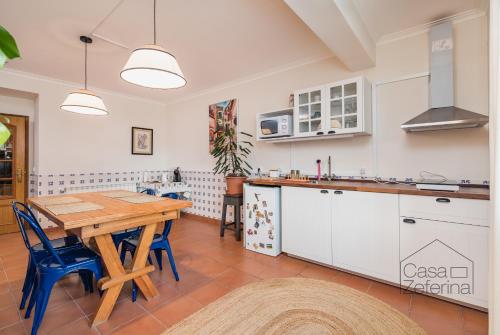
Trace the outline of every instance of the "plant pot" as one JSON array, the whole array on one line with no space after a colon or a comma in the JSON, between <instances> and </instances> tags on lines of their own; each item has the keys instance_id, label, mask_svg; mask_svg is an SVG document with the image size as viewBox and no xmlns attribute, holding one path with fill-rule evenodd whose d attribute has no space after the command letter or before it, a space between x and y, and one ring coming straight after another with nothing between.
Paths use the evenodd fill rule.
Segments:
<instances>
[{"instance_id":1,"label":"plant pot","mask_svg":"<svg viewBox=\"0 0 500 335\"><path fill-rule=\"evenodd\" d=\"M243 192L243 184L247 178L248 177L235 177L227 176L226 179L227 189L226 193L230 195L235 195L242 194Z\"/></svg>"}]
</instances>

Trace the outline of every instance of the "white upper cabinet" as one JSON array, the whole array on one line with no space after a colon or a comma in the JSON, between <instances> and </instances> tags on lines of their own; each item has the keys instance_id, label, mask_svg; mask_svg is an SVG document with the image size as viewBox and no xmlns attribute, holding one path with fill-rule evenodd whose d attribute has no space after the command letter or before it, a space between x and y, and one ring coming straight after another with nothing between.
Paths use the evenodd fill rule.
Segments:
<instances>
[{"instance_id":1,"label":"white upper cabinet","mask_svg":"<svg viewBox=\"0 0 500 335\"><path fill-rule=\"evenodd\" d=\"M301 90L294 92L295 105L294 109L295 129L295 136L303 137L327 135L358 134L367 134L371 133L372 122L371 109L371 85L364 77L357 77L317 87Z\"/></svg>"},{"instance_id":2,"label":"white upper cabinet","mask_svg":"<svg viewBox=\"0 0 500 335\"><path fill-rule=\"evenodd\" d=\"M296 107L294 111L295 115L295 136L307 136L316 135L318 132L322 132L324 127L324 89L322 86L303 90L295 92Z\"/></svg>"}]
</instances>

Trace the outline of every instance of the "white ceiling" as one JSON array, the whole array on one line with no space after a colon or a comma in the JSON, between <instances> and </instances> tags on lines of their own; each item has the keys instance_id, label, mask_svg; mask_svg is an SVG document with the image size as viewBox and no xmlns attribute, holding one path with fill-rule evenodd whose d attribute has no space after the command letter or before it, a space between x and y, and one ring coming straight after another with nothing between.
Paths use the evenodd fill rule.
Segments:
<instances>
[{"instance_id":1,"label":"white ceiling","mask_svg":"<svg viewBox=\"0 0 500 335\"><path fill-rule=\"evenodd\" d=\"M431 22L482 6L482 0L353 0L363 21L370 32L376 43L382 36L408 29L413 27Z\"/></svg>"},{"instance_id":2,"label":"white ceiling","mask_svg":"<svg viewBox=\"0 0 500 335\"><path fill-rule=\"evenodd\" d=\"M15 36L23 58L8 63L7 68L30 72L72 82L83 82L83 47L77 36L94 32L98 35L125 45L127 49L96 38L89 49L89 86L95 87L167 102L188 95L252 75L330 55L330 51L282 0L157 0L158 43L175 55L188 81L187 87L170 91L151 90L134 86L120 79L119 74L132 48L152 42L152 0L42 0L0 0L0 24L6 28ZM395 32L478 6L478 0L354 0L362 18L375 41L383 35Z\"/></svg>"}]
</instances>

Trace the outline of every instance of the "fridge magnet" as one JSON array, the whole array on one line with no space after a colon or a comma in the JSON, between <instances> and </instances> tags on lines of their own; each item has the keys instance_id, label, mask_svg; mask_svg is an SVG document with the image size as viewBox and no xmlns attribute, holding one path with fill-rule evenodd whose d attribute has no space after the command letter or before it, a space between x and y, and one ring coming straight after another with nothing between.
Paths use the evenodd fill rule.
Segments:
<instances>
[{"instance_id":1,"label":"fridge magnet","mask_svg":"<svg viewBox=\"0 0 500 335\"><path fill-rule=\"evenodd\" d=\"M253 243L254 250L255 248L257 250L259 247L257 243Z\"/></svg>"},{"instance_id":2,"label":"fridge magnet","mask_svg":"<svg viewBox=\"0 0 500 335\"><path fill-rule=\"evenodd\" d=\"M270 234L269 233L268 237L270 240L274 240L274 235Z\"/></svg>"},{"instance_id":3,"label":"fridge magnet","mask_svg":"<svg viewBox=\"0 0 500 335\"><path fill-rule=\"evenodd\" d=\"M254 230L254 234L257 235L257 230Z\"/></svg>"},{"instance_id":4,"label":"fridge magnet","mask_svg":"<svg viewBox=\"0 0 500 335\"><path fill-rule=\"evenodd\" d=\"M253 211L255 212L258 208L257 204L254 204L253 207Z\"/></svg>"},{"instance_id":5,"label":"fridge magnet","mask_svg":"<svg viewBox=\"0 0 500 335\"><path fill-rule=\"evenodd\" d=\"M257 211L256 214L256 218L264 218L264 215L259 211Z\"/></svg>"},{"instance_id":6,"label":"fridge magnet","mask_svg":"<svg viewBox=\"0 0 500 335\"><path fill-rule=\"evenodd\" d=\"M266 244L266 248L268 249L272 249L273 247L273 245L271 244Z\"/></svg>"},{"instance_id":7,"label":"fridge magnet","mask_svg":"<svg viewBox=\"0 0 500 335\"><path fill-rule=\"evenodd\" d=\"M249 211L249 213L248 218L251 219L252 217L252 211Z\"/></svg>"},{"instance_id":8,"label":"fridge magnet","mask_svg":"<svg viewBox=\"0 0 500 335\"><path fill-rule=\"evenodd\" d=\"M255 221L254 227L257 229L258 229L260 224L259 223L258 221Z\"/></svg>"},{"instance_id":9,"label":"fridge magnet","mask_svg":"<svg viewBox=\"0 0 500 335\"><path fill-rule=\"evenodd\" d=\"M248 229L247 232L248 235L253 235L253 233L252 229Z\"/></svg>"},{"instance_id":10,"label":"fridge magnet","mask_svg":"<svg viewBox=\"0 0 500 335\"><path fill-rule=\"evenodd\" d=\"M251 209L250 208L250 204L248 202L246 205L247 210Z\"/></svg>"},{"instance_id":11,"label":"fridge magnet","mask_svg":"<svg viewBox=\"0 0 500 335\"><path fill-rule=\"evenodd\" d=\"M263 207L267 207L267 201L262 201L262 203Z\"/></svg>"},{"instance_id":12,"label":"fridge magnet","mask_svg":"<svg viewBox=\"0 0 500 335\"><path fill-rule=\"evenodd\" d=\"M269 216L273 216L273 212L271 211L269 212L268 213Z\"/></svg>"},{"instance_id":13,"label":"fridge magnet","mask_svg":"<svg viewBox=\"0 0 500 335\"><path fill-rule=\"evenodd\" d=\"M259 247L264 248L265 248L265 247L264 243L259 243Z\"/></svg>"},{"instance_id":14,"label":"fridge magnet","mask_svg":"<svg viewBox=\"0 0 500 335\"><path fill-rule=\"evenodd\" d=\"M257 201L259 201L259 195L261 194L254 193L254 195Z\"/></svg>"}]
</instances>

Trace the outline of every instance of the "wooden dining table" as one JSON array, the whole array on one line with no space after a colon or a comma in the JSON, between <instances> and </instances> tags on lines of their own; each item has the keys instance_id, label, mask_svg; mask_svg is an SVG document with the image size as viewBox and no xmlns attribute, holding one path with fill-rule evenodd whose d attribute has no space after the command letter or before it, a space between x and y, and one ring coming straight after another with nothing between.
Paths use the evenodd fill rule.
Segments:
<instances>
[{"instance_id":1,"label":"wooden dining table","mask_svg":"<svg viewBox=\"0 0 500 335\"><path fill-rule=\"evenodd\" d=\"M112 191L33 197L27 200L28 204L67 232L85 239L94 240L105 267L107 275L98 281L98 288L104 291L98 308L93 321L93 325L100 324L108 319L126 280L133 280L144 296L148 301L158 295L158 291L147 273L154 271L154 266L146 264L152 241L158 225L168 220L178 219L180 215L180 210L192 206L190 201L178 200L150 196L134 192L113 190ZM112 239L112 233L142 226L138 247L129 266L124 267L121 262L116 248Z\"/></svg>"}]
</instances>

